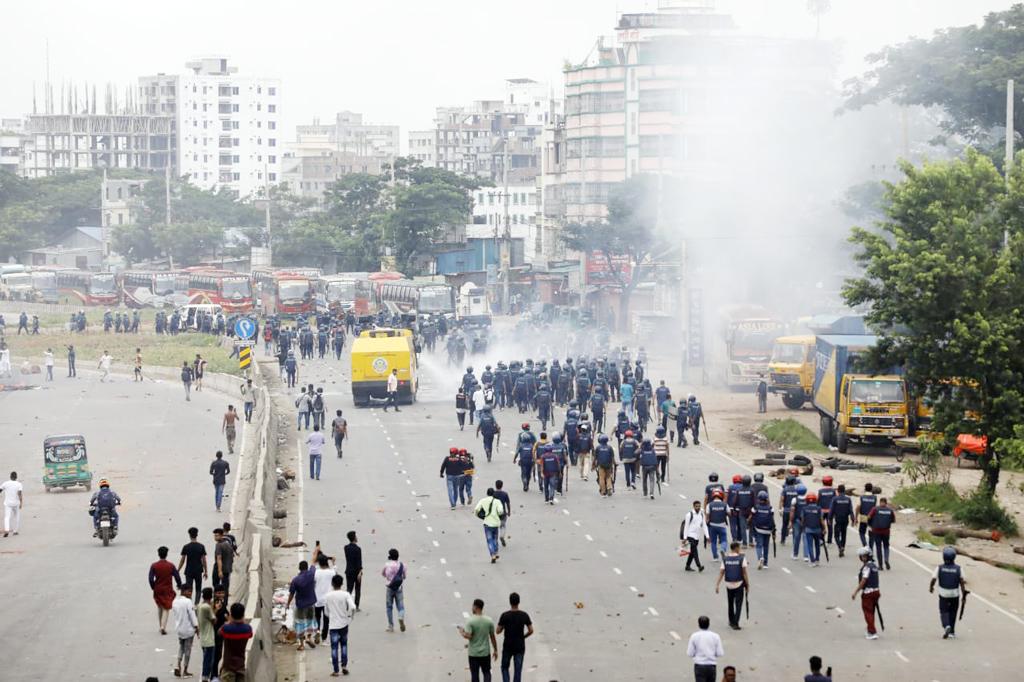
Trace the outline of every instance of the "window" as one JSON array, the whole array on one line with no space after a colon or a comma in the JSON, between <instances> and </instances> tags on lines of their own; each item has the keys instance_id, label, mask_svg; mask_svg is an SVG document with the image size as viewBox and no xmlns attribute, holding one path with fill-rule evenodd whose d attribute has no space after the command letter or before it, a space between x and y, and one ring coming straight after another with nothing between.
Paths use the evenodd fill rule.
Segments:
<instances>
[{"instance_id":1,"label":"window","mask_svg":"<svg viewBox=\"0 0 1024 682\"><path fill-rule=\"evenodd\" d=\"M275 96L276 94L276 88L274 87L268 87L268 95L271 96Z\"/></svg>"},{"instance_id":2,"label":"window","mask_svg":"<svg viewBox=\"0 0 1024 682\"><path fill-rule=\"evenodd\" d=\"M658 111L669 112L675 114L683 113L685 107L681 90L676 89L654 89L650 90L645 90L641 92L639 104L640 111Z\"/></svg>"},{"instance_id":3,"label":"window","mask_svg":"<svg viewBox=\"0 0 1024 682\"><path fill-rule=\"evenodd\" d=\"M221 85L218 89L218 95L221 97L227 97L231 95L231 87L227 85ZM205 92L205 87L204 90Z\"/></svg>"},{"instance_id":4,"label":"window","mask_svg":"<svg viewBox=\"0 0 1024 682\"><path fill-rule=\"evenodd\" d=\"M222 102L218 104L218 113L223 114L228 114L232 112L232 107L230 103L226 102ZM206 106L204 103L204 111L206 110Z\"/></svg>"},{"instance_id":5,"label":"window","mask_svg":"<svg viewBox=\"0 0 1024 682\"><path fill-rule=\"evenodd\" d=\"M231 176L233 181L239 181L240 179L240 174L236 172L231 174L233 175Z\"/></svg>"},{"instance_id":6,"label":"window","mask_svg":"<svg viewBox=\"0 0 1024 682\"><path fill-rule=\"evenodd\" d=\"M120 186L117 189L117 198L122 200L123 196L123 190Z\"/></svg>"},{"instance_id":7,"label":"window","mask_svg":"<svg viewBox=\"0 0 1024 682\"><path fill-rule=\"evenodd\" d=\"M276 139L274 138L269 138L268 141L268 146L273 147L277 146L276 145Z\"/></svg>"},{"instance_id":8,"label":"window","mask_svg":"<svg viewBox=\"0 0 1024 682\"><path fill-rule=\"evenodd\" d=\"M222 123L222 130L225 131L229 131L231 128L231 121L229 120L224 120L220 123Z\"/></svg>"},{"instance_id":9,"label":"window","mask_svg":"<svg viewBox=\"0 0 1024 682\"><path fill-rule=\"evenodd\" d=\"M197 102L193 101L192 106L193 111L197 110L197 106L198 106Z\"/></svg>"},{"instance_id":10,"label":"window","mask_svg":"<svg viewBox=\"0 0 1024 682\"><path fill-rule=\"evenodd\" d=\"M231 111L234 112L239 112L239 105L237 104L232 104L231 107Z\"/></svg>"},{"instance_id":11,"label":"window","mask_svg":"<svg viewBox=\"0 0 1024 682\"><path fill-rule=\"evenodd\" d=\"M239 138L232 138L232 146L236 147L239 146L240 142Z\"/></svg>"},{"instance_id":12,"label":"window","mask_svg":"<svg viewBox=\"0 0 1024 682\"><path fill-rule=\"evenodd\" d=\"M261 86L257 85L256 90L257 94L261 94L262 90Z\"/></svg>"},{"instance_id":13,"label":"window","mask_svg":"<svg viewBox=\"0 0 1024 682\"><path fill-rule=\"evenodd\" d=\"M271 155L269 156L268 157L268 162L272 164L274 164L278 161L275 155Z\"/></svg>"},{"instance_id":14,"label":"window","mask_svg":"<svg viewBox=\"0 0 1024 682\"><path fill-rule=\"evenodd\" d=\"M123 214L119 213L118 213L117 217L117 221L118 225L122 225L123 223Z\"/></svg>"},{"instance_id":15,"label":"window","mask_svg":"<svg viewBox=\"0 0 1024 682\"><path fill-rule=\"evenodd\" d=\"M239 88L237 87L232 87L231 90L231 94L234 95L239 95Z\"/></svg>"},{"instance_id":16,"label":"window","mask_svg":"<svg viewBox=\"0 0 1024 682\"><path fill-rule=\"evenodd\" d=\"M625 95L621 92L605 92L601 93L587 93L566 97L565 109L567 115L623 111L625 107Z\"/></svg>"},{"instance_id":17,"label":"window","mask_svg":"<svg viewBox=\"0 0 1024 682\"><path fill-rule=\"evenodd\" d=\"M596 137L592 138L578 138L567 140L567 158L580 158L584 156L588 158L599 157L619 157L625 155L625 142L624 137Z\"/></svg>"},{"instance_id":18,"label":"window","mask_svg":"<svg viewBox=\"0 0 1024 682\"><path fill-rule=\"evenodd\" d=\"M257 111L262 111L262 105L261 103L257 103L256 107Z\"/></svg>"},{"instance_id":19,"label":"window","mask_svg":"<svg viewBox=\"0 0 1024 682\"><path fill-rule=\"evenodd\" d=\"M203 128L206 129L208 128L208 121L204 120L203 123Z\"/></svg>"},{"instance_id":20,"label":"window","mask_svg":"<svg viewBox=\"0 0 1024 682\"><path fill-rule=\"evenodd\" d=\"M235 163L239 163L240 161L240 156L238 155L233 155L232 158L232 162Z\"/></svg>"},{"instance_id":21,"label":"window","mask_svg":"<svg viewBox=\"0 0 1024 682\"><path fill-rule=\"evenodd\" d=\"M272 121L268 121L268 128L272 130L276 130L276 122Z\"/></svg>"},{"instance_id":22,"label":"window","mask_svg":"<svg viewBox=\"0 0 1024 682\"><path fill-rule=\"evenodd\" d=\"M240 122L238 121L232 121L232 129L237 130L240 126Z\"/></svg>"},{"instance_id":23,"label":"window","mask_svg":"<svg viewBox=\"0 0 1024 682\"><path fill-rule=\"evenodd\" d=\"M268 104L268 105L267 109L268 113L276 113L276 105L274 104Z\"/></svg>"},{"instance_id":24,"label":"window","mask_svg":"<svg viewBox=\"0 0 1024 682\"><path fill-rule=\"evenodd\" d=\"M257 121L257 128L262 128L262 121Z\"/></svg>"},{"instance_id":25,"label":"window","mask_svg":"<svg viewBox=\"0 0 1024 682\"><path fill-rule=\"evenodd\" d=\"M512 194L513 204L518 204L519 202L519 195L518 193L514 193Z\"/></svg>"},{"instance_id":26,"label":"window","mask_svg":"<svg viewBox=\"0 0 1024 682\"><path fill-rule=\"evenodd\" d=\"M219 165L224 166L231 165L232 161L232 156L229 154L221 154L219 157Z\"/></svg>"}]
</instances>

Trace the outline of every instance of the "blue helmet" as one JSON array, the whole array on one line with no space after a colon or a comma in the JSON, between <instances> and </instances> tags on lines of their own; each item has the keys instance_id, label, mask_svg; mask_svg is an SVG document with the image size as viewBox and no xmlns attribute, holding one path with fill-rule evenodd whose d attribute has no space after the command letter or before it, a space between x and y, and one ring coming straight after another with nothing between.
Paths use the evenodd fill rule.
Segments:
<instances>
[{"instance_id":1,"label":"blue helmet","mask_svg":"<svg viewBox=\"0 0 1024 682\"><path fill-rule=\"evenodd\" d=\"M558 432L560 433L555 433L552 438L553 443L561 443L562 441L562 433Z\"/></svg>"},{"instance_id":2,"label":"blue helmet","mask_svg":"<svg viewBox=\"0 0 1024 682\"><path fill-rule=\"evenodd\" d=\"M801 484L799 484L796 489L797 493L797 494L801 496L806 494L807 493L807 489L805 485Z\"/></svg>"},{"instance_id":3,"label":"blue helmet","mask_svg":"<svg viewBox=\"0 0 1024 682\"><path fill-rule=\"evenodd\" d=\"M955 559L957 555L957 552L955 548L951 546L946 546L943 550L942 555L945 563L952 563Z\"/></svg>"}]
</instances>

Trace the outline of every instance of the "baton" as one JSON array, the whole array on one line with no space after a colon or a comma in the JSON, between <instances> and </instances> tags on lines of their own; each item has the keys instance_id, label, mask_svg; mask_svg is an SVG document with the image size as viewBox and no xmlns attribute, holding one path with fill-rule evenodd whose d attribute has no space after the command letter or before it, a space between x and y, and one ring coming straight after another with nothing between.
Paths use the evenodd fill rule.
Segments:
<instances>
[{"instance_id":1,"label":"baton","mask_svg":"<svg viewBox=\"0 0 1024 682\"><path fill-rule=\"evenodd\" d=\"M746 618L749 622L749 588L745 583L744 589L745 603L746 614Z\"/></svg>"},{"instance_id":2,"label":"baton","mask_svg":"<svg viewBox=\"0 0 1024 682\"><path fill-rule=\"evenodd\" d=\"M961 599L960 610L958 621L962 621L965 605L967 600L967 596L971 593L967 590L963 590L962 601Z\"/></svg>"},{"instance_id":3,"label":"baton","mask_svg":"<svg viewBox=\"0 0 1024 682\"><path fill-rule=\"evenodd\" d=\"M777 558L777 557L776 534L774 530L772 533L772 548L773 558Z\"/></svg>"},{"instance_id":4,"label":"baton","mask_svg":"<svg viewBox=\"0 0 1024 682\"><path fill-rule=\"evenodd\" d=\"M824 550L824 555L825 553L827 563L830 563L830 559L828 549L828 543L822 541L821 546Z\"/></svg>"},{"instance_id":5,"label":"baton","mask_svg":"<svg viewBox=\"0 0 1024 682\"><path fill-rule=\"evenodd\" d=\"M706 423L706 418L705 420L702 410L701 412L700 419L704 426L705 434L707 436L709 436L709 430Z\"/></svg>"},{"instance_id":6,"label":"baton","mask_svg":"<svg viewBox=\"0 0 1024 682\"><path fill-rule=\"evenodd\" d=\"M876 600L875 605L875 609L877 613L881 629L884 631L885 630L884 619L881 611L880 606Z\"/></svg>"}]
</instances>

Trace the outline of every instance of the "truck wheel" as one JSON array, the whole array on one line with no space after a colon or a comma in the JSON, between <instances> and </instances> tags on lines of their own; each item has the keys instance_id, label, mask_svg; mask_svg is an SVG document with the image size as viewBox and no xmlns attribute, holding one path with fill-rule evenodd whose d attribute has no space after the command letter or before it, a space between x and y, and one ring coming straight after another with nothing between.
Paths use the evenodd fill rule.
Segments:
<instances>
[{"instance_id":1,"label":"truck wheel","mask_svg":"<svg viewBox=\"0 0 1024 682\"><path fill-rule=\"evenodd\" d=\"M831 445L831 419L825 416L820 416L820 425L819 429L821 442L825 447Z\"/></svg>"},{"instance_id":2,"label":"truck wheel","mask_svg":"<svg viewBox=\"0 0 1024 682\"><path fill-rule=\"evenodd\" d=\"M782 398L784 404L787 408L795 410L801 409L805 401L802 397L799 397L788 394L784 394Z\"/></svg>"},{"instance_id":3,"label":"truck wheel","mask_svg":"<svg viewBox=\"0 0 1024 682\"><path fill-rule=\"evenodd\" d=\"M904 458L905 454L904 449L900 447L895 447L895 458L897 462L902 462Z\"/></svg>"},{"instance_id":4,"label":"truck wheel","mask_svg":"<svg viewBox=\"0 0 1024 682\"><path fill-rule=\"evenodd\" d=\"M836 439L836 446L839 452L844 454L847 452L849 443L849 438L847 434L839 432Z\"/></svg>"}]
</instances>

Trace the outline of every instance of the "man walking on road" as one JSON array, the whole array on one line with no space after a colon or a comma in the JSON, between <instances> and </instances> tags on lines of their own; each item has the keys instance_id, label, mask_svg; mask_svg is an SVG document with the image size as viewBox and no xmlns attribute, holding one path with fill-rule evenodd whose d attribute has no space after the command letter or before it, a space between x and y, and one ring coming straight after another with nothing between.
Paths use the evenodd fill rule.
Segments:
<instances>
[{"instance_id":1,"label":"man walking on road","mask_svg":"<svg viewBox=\"0 0 1024 682\"><path fill-rule=\"evenodd\" d=\"M300 394L295 401L295 405L297 409L297 430L302 430L304 424L307 431L310 426L310 418L312 406L311 398L306 391L306 387L300 387Z\"/></svg>"},{"instance_id":2,"label":"man walking on road","mask_svg":"<svg viewBox=\"0 0 1024 682\"><path fill-rule=\"evenodd\" d=\"M698 620L699 630L693 633L688 641L687 654L694 662L694 676L695 682L716 682L717 664L717 659L725 655L720 637L717 633L709 631L710 621L707 616L700 616Z\"/></svg>"},{"instance_id":3,"label":"man walking on road","mask_svg":"<svg viewBox=\"0 0 1024 682\"><path fill-rule=\"evenodd\" d=\"M730 545L730 552L722 557L722 566L716 584L715 593L718 594L722 581L725 581L727 589L727 608L730 627L735 630L741 630L740 621L745 593L749 588L749 581L747 571L747 561L745 555L740 552L740 543L734 540Z\"/></svg>"},{"instance_id":4,"label":"man walking on road","mask_svg":"<svg viewBox=\"0 0 1024 682\"><path fill-rule=\"evenodd\" d=\"M53 381L54 355L51 348L47 348L44 354L44 364L46 368L47 381Z\"/></svg>"},{"instance_id":5,"label":"man walking on road","mask_svg":"<svg viewBox=\"0 0 1024 682\"><path fill-rule=\"evenodd\" d=\"M20 516L23 505L23 484L17 480L17 472L11 471L9 480L0 485L0 490L3 494L4 516L4 532L3 537L8 537L11 532L18 536L20 525Z\"/></svg>"},{"instance_id":6,"label":"man walking on road","mask_svg":"<svg viewBox=\"0 0 1024 682\"><path fill-rule=\"evenodd\" d=\"M941 621L943 628L943 639L955 638L955 629L961 598L966 599L968 592L964 575L963 568L955 562L957 553L955 548L948 546L943 549L943 564L937 567L933 573L929 586L929 592L933 593L937 581L939 588L939 609Z\"/></svg>"},{"instance_id":7,"label":"man walking on road","mask_svg":"<svg viewBox=\"0 0 1024 682\"><path fill-rule=\"evenodd\" d=\"M191 386L194 375L192 367L188 363L187 361L183 361L183 363L180 375L183 385L186 398L186 401L190 401Z\"/></svg>"},{"instance_id":8,"label":"man walking on road","mask_svg":"<svg viewBox=\"0 0 1024 682\"><path fill-rule=\"evenodd\" d=\"M500 558L498 552L498 535L504 508L503 503L494 497L494 488L488 488L485 497L478 501L474 511L478 519L482 520L488 550L492 565Z\"/></svg>"},{"instance_id":9,"label":"man walking on road","mask_svg":"<svg viewBox=\"0 0 1024 682\"><path fill-rule=\"evenodd\" d=\"M222 422L222 430L225 434L228 448L228 454L234 454L234 445L236 438L236 424L238 416L233 405L228 405L227 412L224 414Z\"/></svg>"},{"instance_id":10,"label":"man walking on road","mask_svg":"<svg viewBox=\"0 0 1024 682\"><path fill-rule=\"evenodd\" d=\"M252 627L245 620L245 606L240 603L233 603L230 608L230 620L221 627L219 631L223 641L222 663L219 677L222 682L243 682L246 678L246 656L247 640L253 637Z\"/></svg>"},{"instance_id":11,"label":"man walking on road","mask_svg":"<svg viewBox=\"0 0 1024 682\"><path fill-rule=\"evenodd\" d=\"M862 566L858 573L859 579L858 586L851 596L851 600L855 600L859 591L861 595L861 605L867 628L866 640L877 640L878 636L875 626L875 614L878 609L878 604L880 596L879 581L879 570L873 559L871 551L865 547L858 549L858 556L862 562Z\"/></svg>"},{"instance_id":12,"label":"man walking on road","mask_svg":"<svg viewBox=\"0 0 1024 682\"><path fill-rule=\"evenodd\" d=\"M202 582L208 575L206 558L207 554L204 545L198 542L198 528L192 527L188 529L189 542L182 547L180 559L177 568L180 573L184 569L184 583L193 587L193 593L197 599L202 592Z\"/></svg>"},{"instance_id":13,"label":"man walking on road","mask_svg":"<svg viewBox=\"0 0 1024 682\"><path fill-rule=\"evenodd\" d=\"M77 376L75 364L76 356L76 352L73 344L67 346L68 378L72 378Z\"/></svg>"},{"instance_id":14,"label":"man walking on road","mask_svg":"<svg viewBox=\"0 0 1024 682\"><path fill-rule=\"evenodd\" d=\"M148 582L152 591L154 601L158 608L158 622L161 634L165 636L168 617L176 600L175 593L175 586L181 589L182 583L177 568L167 560L169 549L165 546L160 546L158 550L158 560L149 567Z\"/></svg>"},{"instance_id":15,"label":"man walking on road","mask_svg":"<svg viewBox=\"0 0 1024 682\"><path fill-rule=\"evenodd\" d=\"M298 566L298 573L291 581L289 587L289 595L286 606L286 611L295 601L294 620L294 629L297 639L297 650L302 651L308 643L311 649L316 646L319 634L315 614L316 595L315 590L315 568L311 568L304 559Z\"/></svg>"},{"instance_id":16,"label":"man walking on road","mask_svg":"<svg viewBox=\"0 0 1024 682\"><path fill-rule=\"evenodd\" d=\"M104 350L99 360L97 368L102 372L100 379L101 382L105 382L110 377L110 373L112 358L107 350Z\"/></svg>"},{"instance_id":17,"label":"man walking on road","mask_svg":"<svg viewBox=\"0 0 1024 682\"><path fill-rule=\"evenodd\" d=\"M313 427L314 431L307 436L306 444L308 447L310 470L310 480L320 480L322 453L326 441L323 435L320 431L320 426L318 424Z\"/></svg>"},{"instance_id":18,"label":"man walking on road","mask_svg":"<svg viewBox=\"0 0 1024 682\"><path fill-rule=\"evenodd\" d=\"M256 392L250 377L240 388L240 393L243 401L244 413L244 418L247 423L251 422L253 412L255 405L255 400Z\"/></svg>"},{"instance_id":19,"label":"man walking on road","mask_svg":"<svg viewBox=\"0 0 1024 682\"><path fill-rule=\"evenodd\" d=\"M358 612L361 598L361 582L363 575L363 566L361 549L357 543L357 535L355 531L348 531L347 536L349 543L344 547L345 563L345 574L347 591L354 597L355 608Z\"/></svg>"},{"instance_id":20,"label":"man walking on road","mask_svg":"<svg viewBox=\"0 0 1024 682\"><path fill-rule=\"evenodd\" d=\"M888 504L887 498L881 496L877 506L868 513L867 520L870 531L870 547L873 551L878 563L880 571L884 562L884 570L891 570L889 559L890 531L895 519L895 511Z\"/></svg>"},{"instance_id":21,"label":"man walking on road","mask_svg":"<svg viewBox=\"0 0 1024 682\"><path fill-rule=\"evenodd\" d=\"M179 644L174 673L175 677L193 677L188 671L192 646L198 625L198 621L192 597L192 587L184 584L180 589L180 594L174 601L172 607L172 613L175 629Z\"/></svg>"},{"instance_id":22,"label":"man walking on road","mask_svg":"<svg viewBox=\"0 0 1024 682\"><path fill-rule=\"evenodd\" d=\"M761 374L755 389L758 402L758 413L767 413L767 399L768 387L763 374Z\"/></svg>"},{"instance_id":23,"label":"man walking on road","mask_svg":"<svg viewBox=\"0 0 1024 682\"><path fill-rule=\"evenodd\" d=\"M403 587L407 572L403 563L399 561L399 551L393 548L388 551L388 559L381 572L386 584L386 614L388 622L387 633L394 633L393 608L397 608L399 625L401 632L406 631Z\"/></svg>"},{"instance_id":24,"label":"man walking on road","mask_svg":"<svg viewBox=\"0 0 1024 682\"><path fill-rule=\"evenodd\" d=\"M700 500L694 500L692 509L688 511L681 525L680 534L680 539L689 545L687 562L684 571L692 571L691 564L695 562L701 573L704 569L699 557L698 550L699 542L703 539L706 543L709 537L708 527L703 513Z\"/></svg>"},{"instance_id":25,"label":"man walking on road","mask_svg":"<svg viewBox=\"0 0 1024 682\"><path fill-rule=\"evenodd\" d=\"M344 582L342 576L335 574L332 578L332 589L324 598L325 615L329 625L329 637L333 670L332 677L338 677L340 668L341 674L348 675L348 641L349 625L356 610L356 606L351 595L343 588Z\"/></svg>"},{"instance_id":26,"label":"man walking on road","mask_svg":"<svg viewBox=\"0 0 1024 682\"><path fill-rule=\"evenodd\" d=\"M448 496L451 510L455 510L457 501L462 485L462 481L465 471L465 465L456 448L450 448L448 456L443 460L440 472L440 477L446 479Z\"/></svg>"},{"instance_id":27,"label":"man walking on road","mask_svg":"<svg viewBox=\"0 0 1024 682\"><path fill-rule=\"evenodd\" d=\"M534 629L529 615L525 612L520 610L520 595L514 591L509 597L510 609L499 616L496 634L504 634L501 661L501 670L503 682L521 682L525 651L525 640L534 634ZM509 672L510 662L513 666L514 674L511 681Z\"/></svg>"},{"instance_id":28,"label":"man walking on road","mask_svg":"<svg viewBox=\"0 0 1024 682\"><path fill-rule=\"evenodd\" d=\"M483 682L491 682L491 660L497 660L497 644L495 636L495 627L492 619L483 615L484 602L480 599L475 599L472 608L472 614L464 627L460 628L460 632L463 638L469 641L468 650L468 660L471 676L471 682L480 682L482 673Z\"/></svg>"},{"instance_id":29,"label":"man walking on road","mask_svg":"<svg viewBox=\"0 0 1024 682\"><path fill-rule=\"evenodd\" d=\"M215 528L213 532L215 544L214 550L215 568L212 581L216 591L223 591L226 598L230 593L229 588L234 556L234 548L230 540L225 534L223 528Z\"/></svg>"},{"instance_id":30,"label":"man walking on road","mask_svg":"<svg viewBox=\"0 0 1024 682\"><path fill-rule=\"evenodd\" d=\"M348 437L347 426L347 421L342 416L342 409L336 410L336 416L332 421L332 434L337 453L339 460L343 455L343 442Z\"/></svg>"},{"instance_id":31,"label":"man walking on road","mask_svg":"<svg viewBox=\"0 0 1024 682\"><path fill-rule=\"evenodd\" d=\"M218 450L215 455L215 460L211 463L209 472L212 477L215 495L215 505L218 512L221 511L224 490L226 483L226 477L230 470L228 462L224 460L222 451Z\"/></svg>"},{"instance_id":32,"label":"man walking on road","mask_svg":"<svg viewBox=\"0 0 1024 682\"><path fill-rule=\"evenodd\" d=\"M391 374L388 376L386 389L387 393L387 401L382 411L387 412L389 406L393 406L396 412L400 411L397 404L399 381L398 383L397 369L393 369Z\"/></svg>"},{"instance_id":33,"label":"man walking on road","mask_svg":"<svg viewBox=\"0 0 1024 682\"><path fill-rule=\"evenodd\" d=\"M503 490L503 481L499 479L495 481L494 497L502 503L504 512L501 518L499 537L500 543L502 547L506 547L506 541L507 537L506 532L508 519L511 512L511 506L509 494Z\"/></svg>"}]
</instances>

